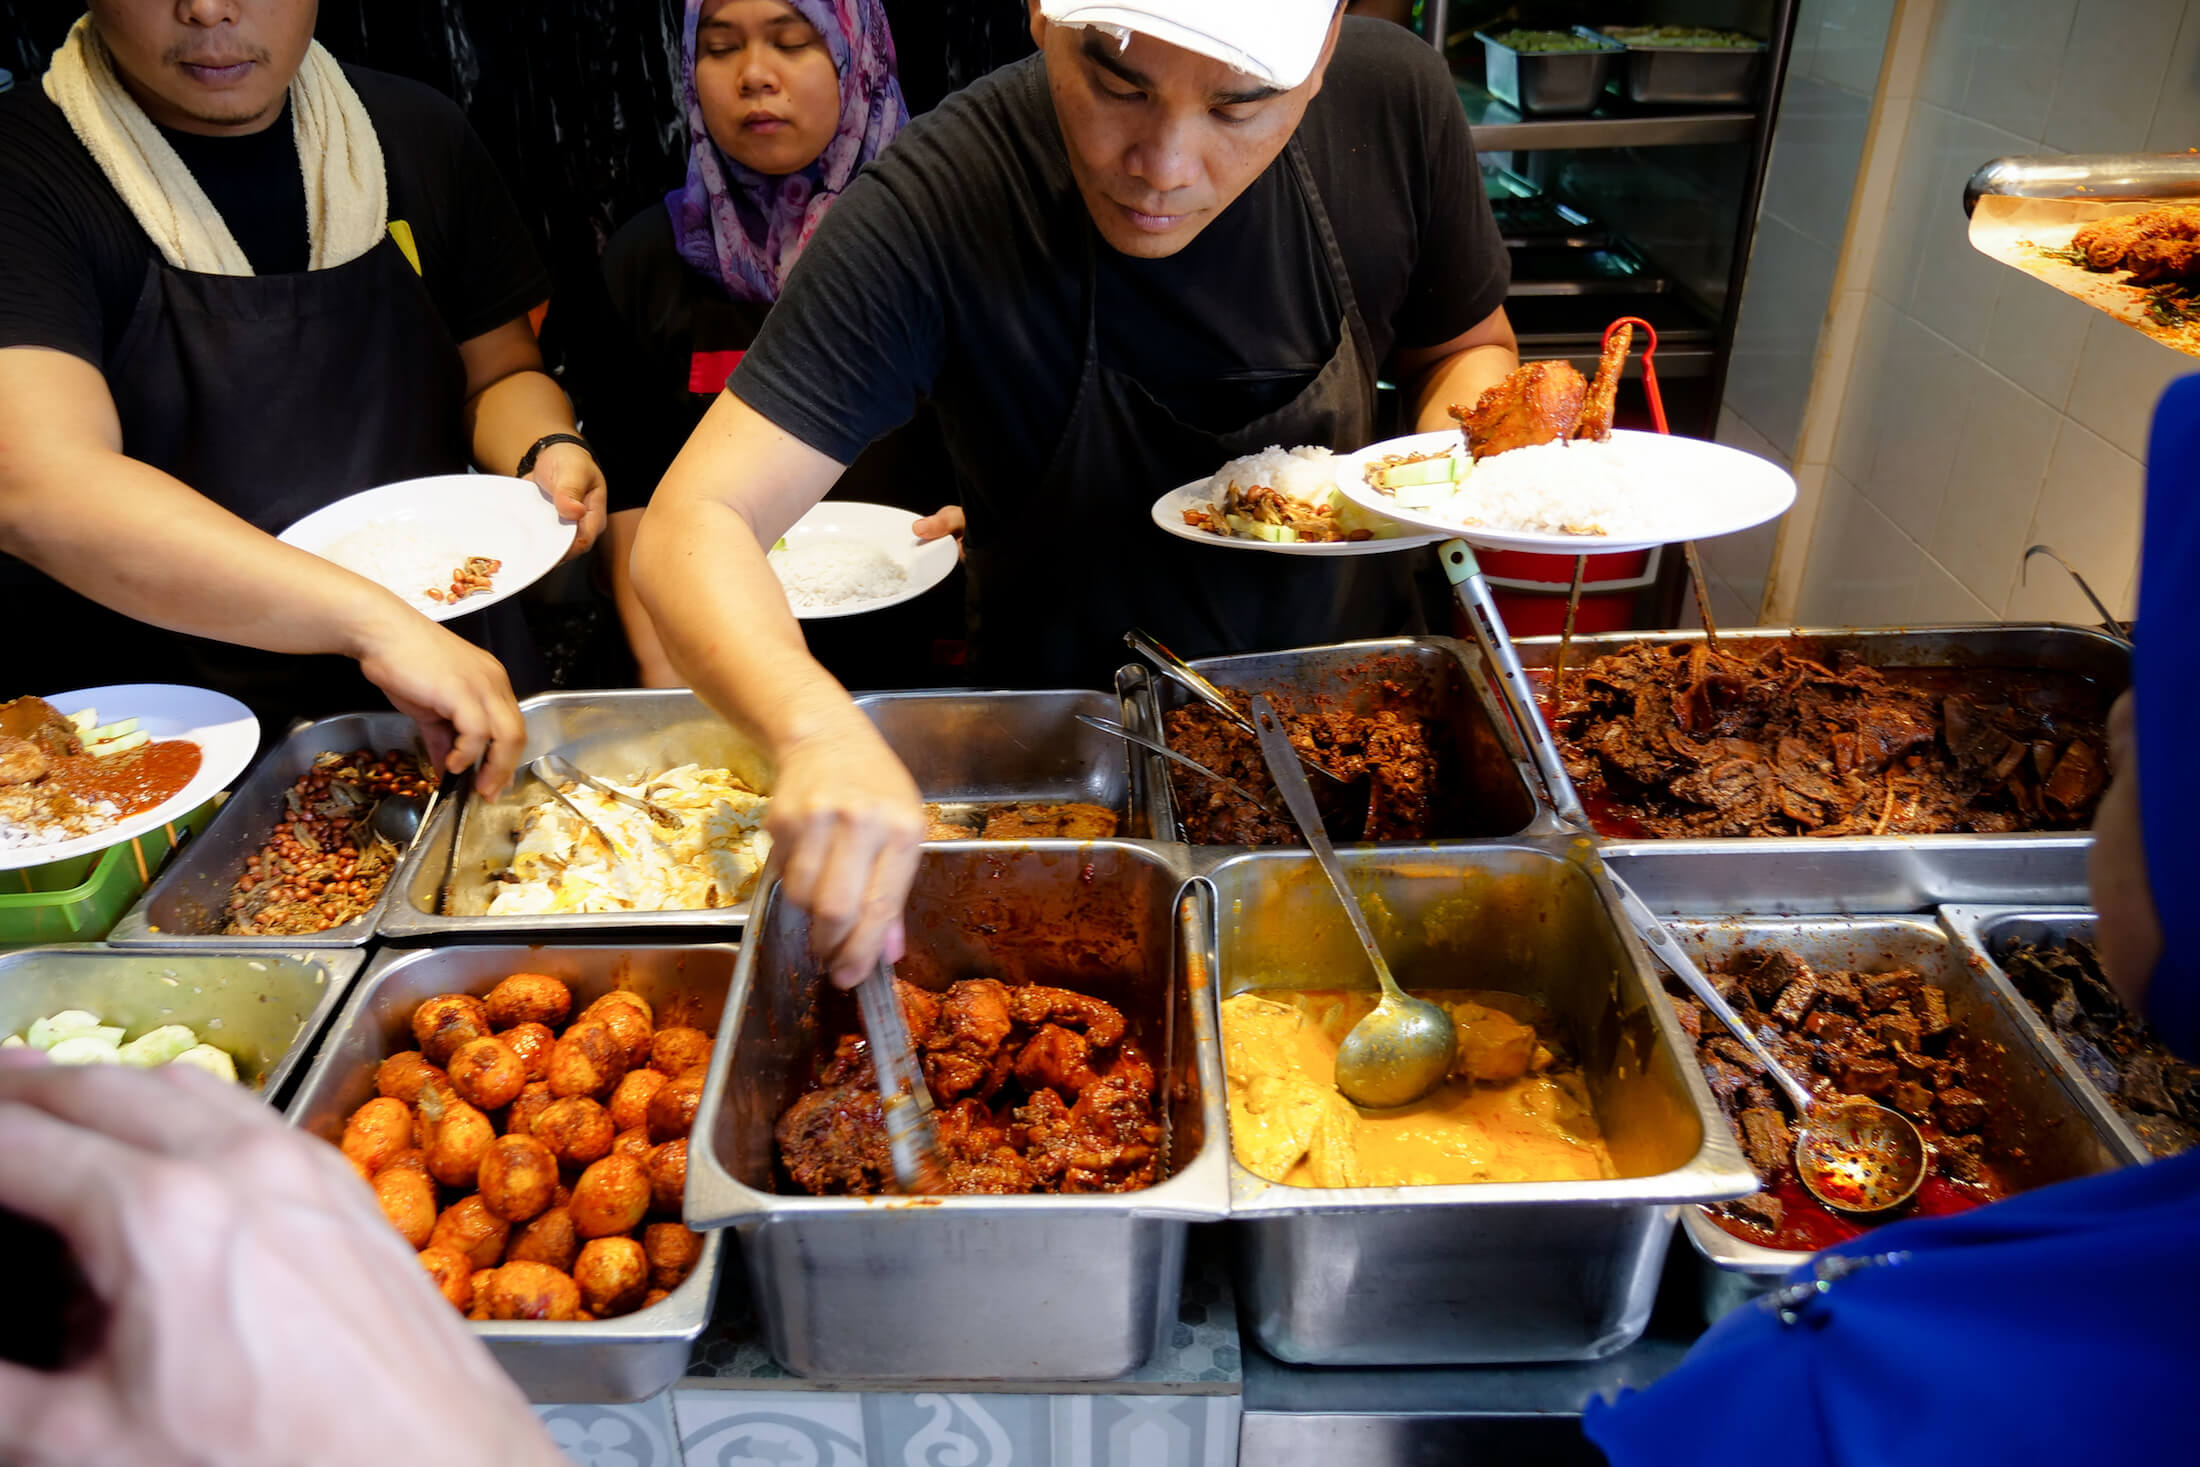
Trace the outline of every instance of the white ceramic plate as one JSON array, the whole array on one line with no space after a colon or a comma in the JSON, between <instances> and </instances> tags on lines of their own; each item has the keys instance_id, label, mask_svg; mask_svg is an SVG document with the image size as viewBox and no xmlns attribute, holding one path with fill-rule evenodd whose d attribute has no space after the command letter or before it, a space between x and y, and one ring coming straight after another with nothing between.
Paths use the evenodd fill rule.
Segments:
<instances>
[{"instance_id":1,"label":"white ceramic plate","mask_svg":"<svg viewBox=\"0 0 2200 1467\"><path fill-rule=\"evenodd\" d=\"M353 571L387 588L433 620L443 621L482 610L524 589L556 567L571 545L578 526L560 520L548 495L532 481L493 475L454 473L385 485L347 497L294 523L277 538ZM455 603L438 603L423 594L430 588L447 589L453 569L475 555L502 561L489 590Z\"/></svg>"},{"instance_id":2,"label":"white ceramic plate","mask_svg":"<svg viewBox=\"0 0 2200 1467\"><path fill-rule=\"evenodd\" d=\"M811 509L783 536L789 549L836 544L869 546L884 554L904 571L908 583L890 595L818 608L794 607L798 619L828 619L877 611L912 600L945 579L957 562L960 547L952 536L920 544L912 528L919 516L890 506L856 502L825 501Z\"/></svg>"},{"instance_id":3,"label":"white ceramic plate","mask_svg":"<svg viewBox=\"0 0 2200 1467\"><path fill-rule=\"evenodd\" d=\"M1280 543L1218 534L1188 525L1183 518L1185 510L1205 508L1214 503L1207 478L1184 485L1160 497L1151 508L1152 521L1162 530L1178 538L1206 546L1287 555L1323 557L1371 555L1418 548L1455 536L1456 532L1442 534L1422 532L1399 524L1397 536L1358 541ZM1339 456L1340 467L1344 466L1350 456ZM1396 516L1380 511L1397 524ZM1355 464L1351 472L1360 472Z\"/></svg>"},{"instance_id":4,"label":"white ceramic plate","mask_svg":"<svg viewBox=\"0 0 2200 1467\"><path fill-rule=\"evenodd\" d=\"M1408 510L1366 485L1361 465L1389 454L1427 452L1458 442L1458 430L1441 430L1375 444L1352 456L1358 462L1339 478L1347 497L1365 508L1446 538L1457 537L1482 548L1575 555L1619 552L1724 535L1748 529L1777 517L1792 505L1797 490L1793 478L1775 464L1740 450L1698 439L1617 429L1610 440L1622 463L1627 491L1671 508L1656 519L1654 530L1630 535L1578 535L1466 525L1451 517L1462 503L1471 503L1475 480L1471 473L1464 482L1463 499L1440 510Z\"/></svg>"},{"instance_id":5,"label":"white ceramic plate","mask_svg":"<svg viewBox=\"0 0 2200 1467\"><path fill-rule=\"evenodd\" d=\"M229 784L249 764L258 746L259 730L256 718L241 702L215 691L180 685L144 684L107 686L41 695L65 716L91 707L103 724L134 717L155 740L184 739L199 745L202 759L196 776L175 796L146 812L126 818L100 832L57 843L0 851L0 870L20 869L98 852L184 816Z\"/></svg>"}]
</instances>

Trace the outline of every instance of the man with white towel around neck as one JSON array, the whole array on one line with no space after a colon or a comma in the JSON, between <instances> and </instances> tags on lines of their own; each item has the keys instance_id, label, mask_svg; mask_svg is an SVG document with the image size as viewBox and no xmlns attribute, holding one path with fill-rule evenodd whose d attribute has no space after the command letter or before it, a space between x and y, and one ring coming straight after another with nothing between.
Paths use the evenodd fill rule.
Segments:
<instances>
[{"instance_id":1,"label":"man with white towel around neck","mask_svg":"<svg viewBox=\"0 0 2200 1467\"><path fill-rule=\"evenodd\" d=\"M290 719L371 706L376 690L420 723L434 757L453 771L479 762L485 789L506 782L525 738L507 671L533 659L513 603L439 627L387 590L273 538L303 515L377 484L467 469L531 476L588 545L603 525L603 482L559 387L545 374L527 314L548 296L548 278L492 165L456 107L425 86L339 64L313 40L315 0L92 0L43 77L0 97L0 586L11 613L6 695L133 680L207 684L243 698L274 734Z\"/></svg>"},{"instance_id":2,"label":"man with white towel around neck","mask_svg":"<svg viewBox=\"0 0 2200 1467\"><path fill-rule=\"evenodd\" d=\"M814 943L842 984L900 953L900 918L924 825L915 785L844 692L810 657L763 554L869 441L931 401L963 482L975 670L984 686L1103 687L1134 624L1190 656L1398 632L1412 613L1399 558L1304 559L1192 547L1150 523L1154 498L1268 444L1356 448L1376 439L1376 377L1396 382L1421 428L1448 427L1447 404L1472 401L1519 363L1503 304L1510 275L1448 69L1434 50L1394 25L1342 16L1341 0L1027 0L1040 54L978 81L914 122L843 194L789 277L771 319L651 500L633 559L636 583L676 666L711 706L759 735L779 769L768 827L784 853L787 896L812 914Z\"/></svg>"}]
</instances>

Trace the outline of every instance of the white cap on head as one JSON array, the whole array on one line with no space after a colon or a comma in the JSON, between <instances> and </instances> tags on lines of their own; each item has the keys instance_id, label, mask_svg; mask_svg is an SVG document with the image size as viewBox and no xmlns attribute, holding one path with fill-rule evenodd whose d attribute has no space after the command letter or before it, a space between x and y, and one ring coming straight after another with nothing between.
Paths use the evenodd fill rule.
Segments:
<instances>
[{"instance_id":1,"label":"white cap on head","mask_svg":"<svg viewBox=\"0 0 2200 1467\"><path fill-rule=\"evenodd\" d=\"M1121 46L1133 31L1213 58L1275 87L1296 88L1312 74L1338 7L1337 0L1042 0L1041 13L1050 23L1067 26L1091 26L1110 33Z\"/></svg>"}]
</instances>

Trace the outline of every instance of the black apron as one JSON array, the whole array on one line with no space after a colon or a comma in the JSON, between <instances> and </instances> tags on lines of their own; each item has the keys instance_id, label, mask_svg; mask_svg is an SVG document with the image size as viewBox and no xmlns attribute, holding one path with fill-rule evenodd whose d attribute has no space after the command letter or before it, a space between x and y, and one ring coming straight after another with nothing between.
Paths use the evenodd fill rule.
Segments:
<instances>
[{"instance_id":1,"label":"black apron","mask_svg":"<svg viewBox=\"0 0 2200 1467\"><path fill-rule=\"evenodd\" d=\"M974 671L984 686L1112 688L1115 669L1130 659L1121 634L1136 625L1188 658L1397 634L1415 619L1410 576L1398 555L1307 558L1199 546L1164 533L1150 520L1151 503L1163 493L1214 472L1225 461L1275 445L1358 449L1375 439L1377 362L1340 248L1298 140L1283 153L1325 260L1339 322L1337 350L1305 390L1290 402L1232 432L1218 433L1186 425L1134 379L1100 362L1091 227L1086 228L1087 331L1081 382L1066 426L1037 492L972 514L966 539Z\"/></svg>"},{"instance_id":2,"label":"black apron","mask_svg":"<svg viewBox=\"0 0 2200 1467\"><path fill-rule=\"evenodd\" d=\"M117 409L126 456L164 471L260 529L277 534L305 515L363 489L404 479L466 471L471 457L463 414L467 375L456 344L403 251L386 234L373 250L345 265L303 273L239 277L180 271L154 255L133 316L104 372ZM166 631L113 613L15 562L9 599L70 629L69 645L35 651L21 691L143 681L193 684L225 691L251 706L266 733L277 733L292 720L388 704L348 657L280 655ZM503 658L517 688L533 679L534 653L514 601L445 625Z\"/></svg>"}]
</instances>

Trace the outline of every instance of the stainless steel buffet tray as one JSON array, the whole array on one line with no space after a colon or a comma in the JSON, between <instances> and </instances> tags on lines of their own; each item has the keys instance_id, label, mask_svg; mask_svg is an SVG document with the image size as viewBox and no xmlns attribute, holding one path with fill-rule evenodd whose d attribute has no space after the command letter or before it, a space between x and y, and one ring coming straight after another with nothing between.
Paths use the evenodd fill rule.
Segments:
<instances>
[{"instance_id":1,"label":"stainless steel buffet tray","mask_svg":"<svg viewBox=\"0 0 2200 1467\"><path fill-rule=\"evenodd\" d=\"M1118 835L1131 836L1144 811L1133 789L1135 769L1126 743L1075 721L1078 714L1127 724L1128 699L1095 691L971 692L951 690L866 695L855 700L914 778L927 803L982 806L1021 801L1048 803L1082 802L1113 810L1119 819Z\"/></svg>"},{"instance_id":2,"label":"stainless steel buffet tray","mask_svg":"<svg viewBox=\"0 0 2200 1467\"><path fill-rule=\"evenodd\" d=\"M344 924L311 934L263 937L226 935L220 932L228 896L251 856L260 850L287 814L286 794L323 753L348 753L362 749L420 751L418 728L409 717L393 712L345 714L298 728L269 750L242 780L202 834L181 849L109 935L109 944L121 947L214 945L226 950L292 951L302 945L326 948L362 946L371 941L396 884L395 874L371 910Z\"/></svg>"},{"instance_id":3,"label":"stainless steel buffet tray","mask_svg":"<svg viewBox=\"0 0 2200 1467\"><path fill-rule=\"evenodd\" d=\"M1952 1017L1976 1038L2006 1053L1988 1099L1998 1100L1994 1128L2022 1123L2022 1164L2009 1178L2020 1191L2117 1168L2127 1160L2116 1140L2096 1122L2072 1083L2067 1064L2057 1066L2011 1003L1937 920L1919 915L1801 919L1679 919L1668 922L1688 952L1707 969L1747 951L1772 946L1784 947L1815 967L1871 972L1912 969L1944 990ZM1698 1207L1682 1211L1683 1230L1714 1271L1707 1285L1706 1309L1715 1314L1811 1260L1812 1252L1769 1248L1745 1241L1721 1228Z\"/></svg>"},{"instance_id":4,"label":"stainless steel buffet tray","mask_svg":"<svg viewBox=\"0 0 2200 1467\"><path fill-rule=\"evenodd\" d=\"M341 1015L289 1110L290 1122L335 1144L350 1113L375 1095L375 1066L392 1052L415 1048L409 1018L419 1001L446 992L482 994L513 972L545 973L562 979L575 991L576 1007L617 988L643 994L664 1024L668 1014L708 1031L717 1025L736 958L732 945L470 947L404 952L387 949L376 958ZM724 1239L708 1233L693 1273L667 1298L650 1307L616 1319L567 1322L475 1322L472 1327L530 1399L538 1403L639 1401L677 1381L710 1315L722 1265Z\"/></svg>"},{"instance_id":5,"label":"stainless steel buffet tray","mask_svg":"<svg viewBox=\"0 0 2200 1467\"><path fill-rule=\"evenodd\" d=\"M911 953L898 967L901 978L935 991L966 977L1060 984L1119 1005L1156 1065L1169 1127L1166 1176L1141 1193L1034 1196L820 1197L797 1193L778 1169L774 1125L806 1087L826 1036L854 1028L853 1003L818 977L808 953L808 922L770 887L742 951L692 1142L686 1211L690 1227L736 1229L763 1338L781 1365L802 1375L840 1380L1070 1380L1115 1378L1143 1365L1176 1318L1188 1223L1219 1219L1227 1211L1226 1125L1197 894L1179 911L1184 872L1171 854L1119 841L1074 846L942 845L925 850L908 914Z\"/></svg>"},{"instance_id":6,"label":"stainless steel buffet tray","mask_svg":"<svg viewBox=\"0 0 2200 1467\"><path fill-rule=\"evenodd\" d=\"M1780 914L1924 911L1945 903L2081 903L2086 899L2085 856L2091 837L2085 832L2038 832L2006 835L1963 834L1871 837L1601 839L1603 851L1652 907L1665 912ZM2032 668L2074 673L2094 679L2111 699L2130 684L2130 646L2099 631L2051 624L1904 628L1722 628L1722 643L1760 643L1790 638L1808 639L1829 654L1852 649L1878 666ZM1570 668L1637 642L1700 643L1703 632L1602 633L1573 639ZM1529 669L1548 668L1556 656L1556 636L1517 640L1520 661Z\"/></svg>"},{"instance_id":7,"label":"stainless steel buffet tray","mask_svg":"<svg viewBox=\"0 0 2200 1467\"><path fill-rule=\"evenodd\" d=\"M550 798L543 784L524 771L524 763L546 753L558 752L588 773L615 780L636 780L689 762L726 770L762 792L770 790L772 770L754 742L716 716L689 691L619 690L546 694L520 704L527 731L520 776L493 802L474 796L441 800L394 879L379 935L392 941L506 941L531 935L568 941L601 941L611 934L663 937L674 931L722 935L746 920L748 901L710 910L486 916L499 873L510 867L524 811ZM447 885L447 908L438 906Z\"/></svg>"},{"instance_id":8,"label":"stainless steel buffet tray","mask_svg":"<svg viewBox=\"0 0 2200 1467\"><path fill-rule=\"evenodd\" d=\"M1477 651L1450 638L1426 637L1367 641L1199 660L1189 664L1219 687L1231 691L1283 691L1303 700L1319 694L1356 713L1407 703L1434 715L1449 732L1462 786L1455 792L1451 827L1438 831L1433 839L1449 841L1513 836L1551 824L1539 807L1526 768L1526 754L1489 687ZM1152 827L1158 840L1186 840L1168 765L1154 756L1142 755L1153 800ZM1193 701L1177 684L1158 676L1151 678L1147 714L1165 744L1164 715ZM1205 862L1253 849L1245 846L1200 845L1193 848ZM1417 843L1375 843L1378 849L1407 850L1424 848ZM1386 692L1379 684L1386 679L1404 685L1404 694Z\"/></svg>"},{"instance_id":9,"label":"stainless steel buffet tray","mask_svg":"<svg viewBox=\"0 0 2200 1467\"><path fill-rule=\"evenodd\" d=\"M2017 943L2059 945L2070 938L2092 941L2096 919L2091 910L2060 910L2037 907L1985 907L1952 905L1941 910L1942 921L1982 970L1987 981L2033 1036L2040 1050L2063 1076L2098 1128L2113 1139L2126 1160L2141 1164L2154 1159L2146 1144L2102 1090L2085 1074L2050 1026L2016 988L2000 965L2000 957Z\"/></svg>"},{"instance_id":10,"label":"stainless steel buffet tray","mask_svg":"<svg viewBox=\"0 0 2200 1467\"><path fill-rule=\"evenodd\" d=\"M186 1024L205 1042L231 1053L241 1081L272 1103L279 1103L363 963L365 955L354 949L255 950L225 954L198 949L188 951L118 950L95 944L24 948L0 954L0 1035L20 1033L37 1019L71 1008L94 1012L106 1024L123 1026L129 1039L163 1024Z\"/></svg>"},{"instance_id":11,"label":"stainless steel buffet tray","mask_svg":"<svg viewBox=\"0 0 2200 1467\"><path fill-rule=\"evenodd\" d=\"M1698 1070L1671 1006L1659 1000L1649 958L1618 922L1607 879L1581 846L1496 842L1438 852L1356 852L1345 857L1354 885L1371 899L1377 936L1399 980L1410 987L1498 989L1533 996L1551 1008L1581 1057L1596 1114L1620 1174L1616 1180L1334 1189L1271 1184L1230 1160L1231 1216L1237 1236L1240 1317L1265 1349L1285 1361L1329 1366L1586 1360L1611 1354L1638 1338L1648 1321L1672 1227L1673 1205L1736 1197L1757 1185ZM1227 860L1210 875L1216 894L1215 967L1222 997L1265 988L1372 988L1372 976L1331 890L1305 853L1274 851Z\"/></svg>"}]
</instances>

